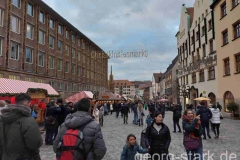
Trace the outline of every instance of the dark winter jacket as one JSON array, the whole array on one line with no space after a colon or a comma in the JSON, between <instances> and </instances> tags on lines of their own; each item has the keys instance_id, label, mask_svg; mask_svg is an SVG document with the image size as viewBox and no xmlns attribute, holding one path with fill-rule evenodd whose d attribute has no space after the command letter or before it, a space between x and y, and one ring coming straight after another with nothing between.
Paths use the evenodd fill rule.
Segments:
<instances>
[{"instance_id":1,"label":"dark winter jacket","mask_svg":"<svg viewBox=\"0 0 240 160\"><path fill-rule=\"evenodd\" d=\"M5 160L15 160L19 159L30 160L38 160L40 156L39 153L39 149L41 146L43 142L41 136L38 125L35 119L31 117L31 110L29 107L17 105L8 105L8 108L2 110L2 116L0 119L0 149L3 154L2 159Z\"/></svg>"},{"instance_id":2,"label":"dark winter jacket","mask_svg":"<svg viewBox=\"0 0 240 160\"><path fill-rule=\"evenodd\" d=\"M125 145L123 148L123 150L121 156L121 160L133 160L137 159L135 157L135 155L138 153L136 152L144 154L147 153L147 149L143 149L139 146L138 145L130 146Z\"/></svg>"},{"instance_id":3,"label":"dark winter jacket","mask_svg":"<svg viewBox=\"0 0 240 160\"><path fill-rule=\"evenodd\" d=\"M46 123L45 125L46 129L54 129L58 127L59 125L58 119L57 119L59 115L61 112L61 108L59 107L53 106L49 106L48 104L47 108L46 113L47 111L46 116L51 116L56 118L55 123L53 124L48 124Z\"/></svg>"},{"instance_id":4,"label":"dark winter jacket","mask_svg":"<svg viewBox=\"0 0 240 160\"><path fill-rule=\"evenodd\" d=\"M57 150L57 148L60 141L63 136L68 129L76 129L81 127L85 125L84 129L83 130L83 135L86 152L90 152L89 153L87 157L87 160L102 160L107 150L102 134L100 125L96 122L94 121L94 117L88 113L87 112L77 111L76 113L68 115L65 120L65 121L62 125L58 135L57 136L54 142L53 148L55 153Z\"/></svg>"},{"instance_id":5,"label":"dark winter jacket","mask_svg":"<svg viewBox=\"0 0 240 160\"><path fill-rule=\"evenodd\" d=\"M122 110L121 110L123 114L128 114L129 112L129 108L128 104L124 103L126 104L123 104Z\"/></svg>"},{"instance_id":6,"label":"dark winter jacket","mask_svg":"<svg viewBox=\"0 0 240 160\"><path fill-rule=\"evenodd\" d=\"M172 111L173 111L173 120L175 121L177 121L181 118L177 116L177 112L178 112L182 113L181 112L179 109L179 108L174 107Z\"/></svg>"},{"instance_id":7,"label":"dark winter jacket","mask_svg":"<svg viewBox=\"0 0 240 160\"><path fill-rule=\"evenodd\" d=\"M138 105L136 103L133 107L133 110L134 114L138 114Z\"/></svg>"},{"instance_id":8,"label":"dark winter jacket","mask_svg":"<svg viewBox=\"0 0 240 160\"><path fill-rule=\"evenodd\" d=\"M201 106L199 110L198 110L196 115L198 116L199 114L200 116L201 123L209 123L209 121L212 117L212 113L209 108L208 108L205 106Z\"/></svg>"},{"instance_id":9,"label":"dark winter jacket","mask_svg":"<svg viewBox=\"0 0 240 160\"><path fill-rule=\"evenodd\" d=\"M162 152L164 153L168 153L168 149L170 145L171 139L169 128L163 123L162 122L161 130L158 132L154 127L154 123L151 124L151 125L147 127L146 134L147 139L146 140L147 146L150 146L151 150L150 152L154 153L158 153Z\"/></svg>"}]
</instances>

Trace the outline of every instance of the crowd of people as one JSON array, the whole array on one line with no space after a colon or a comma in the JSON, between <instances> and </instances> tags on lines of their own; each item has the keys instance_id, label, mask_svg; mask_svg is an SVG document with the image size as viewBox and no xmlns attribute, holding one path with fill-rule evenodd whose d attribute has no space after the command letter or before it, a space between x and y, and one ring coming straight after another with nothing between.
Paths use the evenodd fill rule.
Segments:
<instances>
[{"instance_id":1,"label":"crowd of people","mask_svg":"<svg viewBox=\"0 0 240 160\"><path fill-rule=\"evenodd\" d=\"M141 126L145 123L147 124L144 140L138 145L135 135L131 134L127 135L126 143L121 154L121 160L133 160L137 153L149 153L151 159L158 159L158 154L162 160L169 159L169 147L171 143L171 133L169 127L163 121L165 117L166 104L149 101L144 102L140 101L133 102L121 101L112 103L96 101L93 104L88 98L82 98L79 102L75 103L70 102L65 104L61 98L55 101L51 101L45 105L43 100L39 106L45 111L40 114L43 118L43 125L46 132L45 141L45 145L53 145L53 150L56 154L56 160L79 159L89 159L99 160L103 158L107 150L100 127L103 127L104 117L116 111L116 118L122 117L124 124L128 124L128 115L132 112L134 115L133 124ZM7 101L0 100L0 160L41 160L39 150L43 143L41 135L41 131L37 122L39 115L38 111L34 105L31 105L31 97L27 94L20 94L15 97L15 104L11 104ZM210 126L215 135L216 140L219 138L219 130L221 122L221 108L218 106L207 107L202 101L197 108L189 108L183 111L181 104L175 105L172 110L173 114L173 133L176 133L178 127L178 132L183 133L183 143L189 160L197 159L202 160L202 147L203 149L202 139L211 138L210 131ZM182 127L178 124L182 118Z\"/></svg>"}]
</instances>

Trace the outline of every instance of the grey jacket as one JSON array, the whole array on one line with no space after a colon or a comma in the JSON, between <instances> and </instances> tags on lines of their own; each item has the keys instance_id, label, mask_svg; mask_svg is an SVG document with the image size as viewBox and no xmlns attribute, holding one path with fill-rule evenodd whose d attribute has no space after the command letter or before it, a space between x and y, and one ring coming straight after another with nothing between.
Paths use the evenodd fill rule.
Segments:
<instances>
[{"instance_id":1,"label":"grey jacket","mask_svg":"<svg viewBox=\"0 0 240 160\"><path fill-rule=\"evenodd\" d=\"M29 107L23 106L12 105L8 105L8 107L2 110L2 116L0 119L0 150L2 153L2 159L5 160L15 160L20 159L33 160L40 159L39 150L41 146L43 141L42 142L41 134L39 130L39 127L35 119L31 117L31 110Z\"/></svg>"},{"instance_id":2,"label":"grey jacket","mask_svg":"<svg viewBox=\"0 0 240 160\"><path fill-rule=\"evenodd\" d=\"M68 115L65 120L65 121L62 125L60 130L55 140L53 145L53 149L55 153L57 152L57 148L60 141L63 136L68 129L75 129L79 128L84 125L86 125L83 130L83 134L84 142L87 154L89 152L88 157L87 155L87 160L99 160L103 159L104 155L106 154L107 148L106 148L101 129L100 125L96 122L94 121L94 117L88 113L86 112L81 111L77 111L76 113ZM92 149L91 150L91 151L88 150Z\"/></svg>"}]
</instances>

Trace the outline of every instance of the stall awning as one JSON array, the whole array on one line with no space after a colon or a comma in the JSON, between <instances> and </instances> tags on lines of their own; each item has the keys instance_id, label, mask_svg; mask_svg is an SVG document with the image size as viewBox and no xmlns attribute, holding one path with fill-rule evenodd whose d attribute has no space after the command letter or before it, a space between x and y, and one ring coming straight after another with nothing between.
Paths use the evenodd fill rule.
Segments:
<instances>
[{"instance_id":1,"label":"stall awning","mask_svg":"<svg viewBox=\"0 0 240 160\"><path fill-rule=\"evenodd\" d=\"M106 92L102 93L99 94L98 99L99 100L107 100L105 101L112 100L121 100L121 99L111 92L107 90Z\"/></svg>"},{"instance_id":2,"label":"stall awning","mask_svg":"<svg viewBox=\"0 0 240 160\"><path fill-rule=\"evenodd\" d=\"M85 98L93 99L93 93L90 91L82 91L78 93L71 96L67 98L66 97L66 102L77 102L82 99Z\"/></svg>"},{"instance_id":3,"label":"stall awning","mask_svg":"<svg viewBox=\"0 0 240 160\"><path fill-rule=\"evenodd\" d=\"M0 78L0 94L8 94L15 95L13 94L27 93L29 90L34 89L43 89L47 91L47 96L59 96L58 92L53 89L49 84L39 83L25 81L17 80L8 79L4 78Z\"/></svg>"}]
</instances>

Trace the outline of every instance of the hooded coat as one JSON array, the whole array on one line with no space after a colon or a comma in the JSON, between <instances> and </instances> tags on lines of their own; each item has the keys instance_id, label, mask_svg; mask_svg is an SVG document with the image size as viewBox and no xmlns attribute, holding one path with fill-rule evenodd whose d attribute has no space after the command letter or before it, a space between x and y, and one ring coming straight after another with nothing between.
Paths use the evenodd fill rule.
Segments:
<instances>
[{"instance_id":1,"label":"hooded coat","mask_svg":"<svg viewBox=\"0 0 240 160\"><path fill-rule=\"evenodd\" d=\"M57 152L57 148L59 143L61 139L68 129L77 129L83 127L83 136L86 152L88 153L87 160L99 160L103 159L103 158L106 153L107 149L102 134L100 125L95 121L94 122L94 117L90 114L86 112L81 111L77 111L76 113L68 115L65 120L65 121L62 125L60 130L54 142L53 148L55 153Z\"/></svg>"},{"instance_id":2,"label":"hooded coat","mask_svg":"<svg viewBox=\"0 0 240 160\"><path fill-rule=\"evenodd\" d=\"M8 105L8 108L3 109L2 112L2 116L0 119L0 150L2 153L2 159L5 160L15 160L19 159L34 160L39 160L40 158L39 153L39 149L42 145L43 141L42 140L41 135L38 124L37 123L35 119L31 117L31 110L29 107L17 105Z\"/></svg>"}]
</instances>

